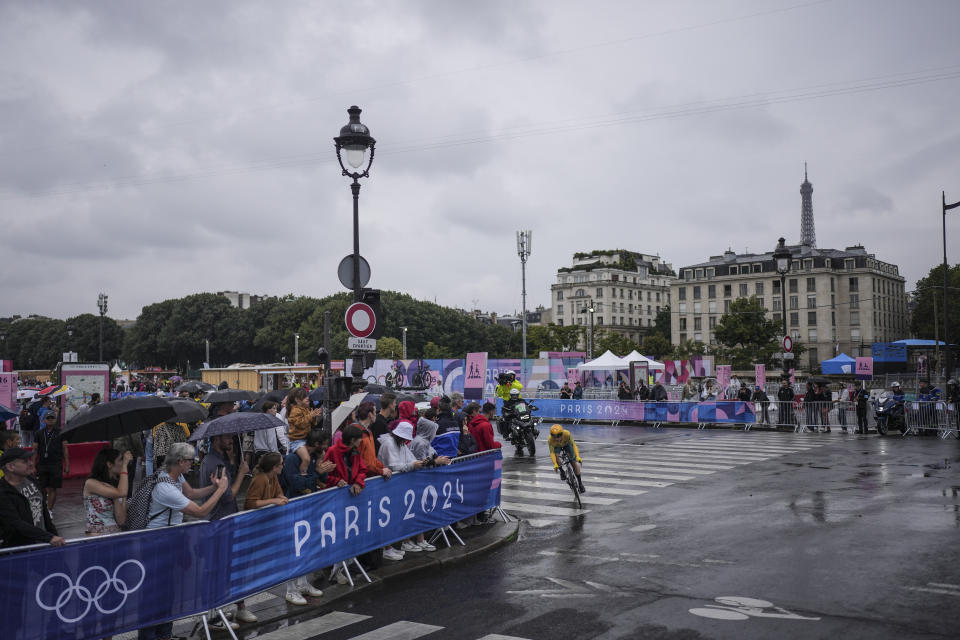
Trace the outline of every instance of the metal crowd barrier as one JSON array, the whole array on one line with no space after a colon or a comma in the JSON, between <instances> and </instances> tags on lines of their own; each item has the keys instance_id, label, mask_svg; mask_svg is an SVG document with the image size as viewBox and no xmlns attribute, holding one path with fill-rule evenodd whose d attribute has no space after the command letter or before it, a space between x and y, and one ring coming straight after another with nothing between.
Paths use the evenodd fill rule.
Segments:
<instances>
[{"instance_id":1,"label":"metal crowd barrier","mask_svg":"<svg viewBox=\"0 0 960 640\"><path fill-rule=\"evenodd\" d=\"M958 430L956 405L946 403L942 401L906 401L904 413L906 428L903 435L911 434L920 435L924 432L935 432L942 440L951 436L960 437L960 432Z\"/></svg>"}]
</instances>

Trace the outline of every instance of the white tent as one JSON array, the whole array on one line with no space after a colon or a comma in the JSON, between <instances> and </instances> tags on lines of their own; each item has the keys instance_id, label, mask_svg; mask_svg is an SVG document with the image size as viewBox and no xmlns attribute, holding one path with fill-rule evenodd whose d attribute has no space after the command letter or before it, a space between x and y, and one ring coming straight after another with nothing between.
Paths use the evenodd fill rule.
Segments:
<instances>
[{"instance_id":1,"label":"white tent","mask_svg":"<svg viewBox=\"0 0 960 640\"><path fill-rule=\"evenodd\" d=\"M634 350L622 359L624 363L637 362L646 362L649 370L664 370L666 365L646 357Z\"/></svg>"},{"instance_id":2,"label":"white tent","mask_svg":"<svg viewBox=\"0 0 960 640\"><path fill-rule=\"evenodd\" d=\"M629 368L625 361L608 350L603 354L594 360L576 365L579 370L619 370Z\"/></svg>"}]
</instances>

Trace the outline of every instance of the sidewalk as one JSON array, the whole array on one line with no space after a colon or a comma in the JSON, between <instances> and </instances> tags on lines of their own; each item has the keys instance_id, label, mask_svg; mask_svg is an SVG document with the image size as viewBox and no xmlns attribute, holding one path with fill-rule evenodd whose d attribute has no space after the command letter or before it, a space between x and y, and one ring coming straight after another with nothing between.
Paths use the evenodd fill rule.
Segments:
<instances>
[{"instance_id":1,"label":"sidewalk","mask_svg":"<svg viewBox=\"0 0 960 640\"><path fill-rule=\"evenodd\" d=\"M367 583L355 566L351 568L354 586L329 583L327 579L329 572L312 573L311 583L323 590L324 594L321 598L306 598L309 604L305 606L290 605L284 600L285 588L282 584L246 599L246 605L259 619L258 623L244 624L235 632L240 639L255 632L259 635L313 617L328 609L337 601L361 591L379 588L387 581L417 572L451 566L475 556L491 551L515 539L519 530L519 520L504 524L497 516L496 524L476 525L456 532L466 544L462 545L448 534L452 546L445 549L442 538L433 543L439 548L436 552L407 553L402 561L384 560L381 568L367 572L372 582ZM58 493L55 515L55 523L61 535L68 538L84 538L85 518L81 494L83 480L69 478ZM195 616L177 621L174 626L174 638L189 638L200 617ZM113 636L115 640L136 640L136 631ZM214 631L211 636L218 638L230 638L226 631ZM201 626L194 638L204 638ZM228 606L224 610L229 615L234 607Z\"/></svg>"}]
</instances>

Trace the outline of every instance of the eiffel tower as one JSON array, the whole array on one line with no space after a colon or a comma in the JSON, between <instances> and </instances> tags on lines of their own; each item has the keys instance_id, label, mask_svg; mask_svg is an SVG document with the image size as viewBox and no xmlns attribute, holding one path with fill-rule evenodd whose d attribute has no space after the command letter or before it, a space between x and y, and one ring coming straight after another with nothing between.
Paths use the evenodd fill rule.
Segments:
<instances>
[{"instance_id":1,"label":"eiffel tower","mask_svg":"<svg viewBox=\"0 0 960 640\"><path fill-rule=\"evenodd\" d=\"M800 188L800 192L802 197L801 226L801 245L812 248L816 248L816 242L813 212L812 199L813 188L807 177L807 166L805 162L804 167L804 180Z\"/></svg>"}]
</instances>

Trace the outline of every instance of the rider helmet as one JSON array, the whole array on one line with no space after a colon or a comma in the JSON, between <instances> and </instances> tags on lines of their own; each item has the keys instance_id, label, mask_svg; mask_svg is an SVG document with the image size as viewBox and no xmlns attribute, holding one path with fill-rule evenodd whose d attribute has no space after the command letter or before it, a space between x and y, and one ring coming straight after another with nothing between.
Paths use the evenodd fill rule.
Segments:
<instances>
[{"instance_id":1,"label":"rider helmet","mask_svg":"<svg viewBox=\"0 0 960 640\"><path fill-rule=\"evenodd\" d=\"M894 381L891 385L892 388L898 388L901 386L899 382L898 381Z\"/></svg>"},{"instance_id":2,"label":"rider helmet","mask_svg":"<svg viewBox=\"0 0 960 640\"><path fill-rule=\"evenodd\" d=\"M956 386L958 383L956 379L951 378L948 382L947 384Z\"/></svg>"},{"instance_id":3,"label":"rider helmet","mask_svg":"<svg viewBox=\"0 0 960 640\"><path fill-rule=\"evenodd\" d=\"M512 370L507 370L504 374L515 378L516 377L516 373Z\"/></svg>"},{"instance_id":4,"label":"rider helmet","mask_svg":"<svg viewBox=\"0 0 960 640\"><path fill-rule=\"evenodd\" d=\"M553 424L550 429L550 433L551 437L560 438L563 434L564 430L562 426L558 424Z\"/></svg>"},{"instance_id":5,"label":"rider helmet","mask_svg":"<svg viewBox=\"0 0 960 640\"><path fill-rule=\"evenodd\" d=\"M515 388L512 388L509 393L509 394L512 399L517 398L519 398L520 394L519 390Z\"/></svg>"}]
</instances>

